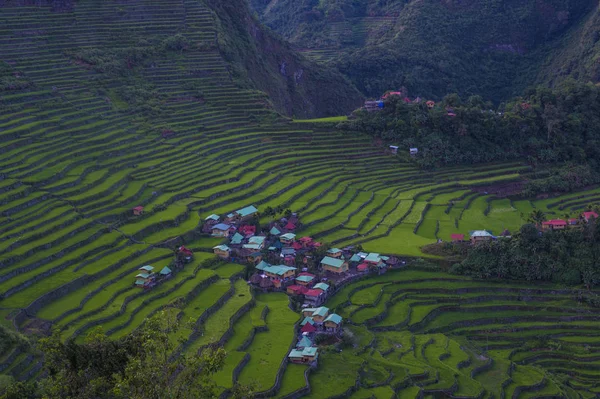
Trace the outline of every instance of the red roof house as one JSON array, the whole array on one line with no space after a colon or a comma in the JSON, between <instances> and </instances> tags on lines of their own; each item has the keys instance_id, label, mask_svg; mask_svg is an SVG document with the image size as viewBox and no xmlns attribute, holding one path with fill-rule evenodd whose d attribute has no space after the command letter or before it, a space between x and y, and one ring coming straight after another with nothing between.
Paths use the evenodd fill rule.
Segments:
<instances>
[{"instance_id":1,"label":"red roof house","mask_svg":"<svg viewBox=\"0 0 600 399\"><path fill-rule=\"evenodd\" d=\"M386 99L391 96L402 96L402 92L398 91L392 91L387 93L382 96L382 99Z\"/></svg>"},{"instance_id":2,"label":"red roof house","mask_svg":"<svg viewBox=\"0 0 600 399\"><path fill-rule=\"evenodd\" d=\"M133 208L133 214L136 216L142 215L144 210L144 207L142 206L137 206Z\"/></svg>"},{"instance_id":3,"label":"red roof house","mask_svg":"<svg viewBox=\"0 0 600 399\"><path fill-rule=\"evenodd\" d=\"M251 236L255 235L256 231L256 226L252 225L242 225L244 226L240 226L238 230L239 230L240 233L246 236Z\"/></svg>"},{"instance_id":4,"label":"red roof house","mask_svg":"<svg viewBox=\"0 0 600 399\"><path fill-rule=\"evenodd\" d=\"M465 235L463 234L453 233L455 234L451 234L451 241L454 242L459 242L464 241Z\"/></svg>"},{"instance_id":5,"label":"red roof house","mask_svg":"<svg viewBox=\"0 0 600 399\"><path fill-rule=\"evenodd\" d=\"M291 285L287 287L287 293L289 294L296 295L300 295L305 293L308 289L305 287L301 285Z\"/></svg>"},{"instance_id":6,"label":"red roof house","mask_svg":"<svg viewBox=\"0 0 600 399\"><path fill-rule=\"evenodd\" d=\"M542 229L545 230L561 230L566 228L567 224L568 223L564 220L559 219L557 220L552 220L546 221L542 223Z\"/></svg>"},{"instance_id":7,"label":"red roof house","mask_svg":"<svg viewBox=\"0 0 600 399\"><path fill-rule=\"evenodd\" d=\"M582 214L584 219L587 221L585 222L589 222L590 219L593 218L597 219L598 218L598 214L595 212L591 211L587 211Z\"/></svg>"},{"instance_id":8,"label":"red roof house","mask_svg":"<svg viewBox=\"0 0 600 399\"><path fill-rule=\"evenodd\" d=\"M292 245L292 248L296 250L299 250L303 248L303 245L302 244L298 242L294 242Z\"/></svg>"},{"instance_id":9,"label":"red roof house","mask_svg":"<svg viewBox=\"0 0 600 399\"><path fill-rule=\"evenodd\" d=\"M357 268L358 271L361 272L365 271L369 269L369 265L366 263L362 263L358 265Z\"/></svg>"},{"instance_id":10,"label":"red roof house","mask_svg":"<svg viewBox=\"0 0 600 399\"><path fill-rule=\"evenodd\" d=\"M316 297L320 296L323 292L322 290L318 289L308 289L304 294L305 296L312 297Z\"/></svg>"},{"instance_id":11,"label":"red roof house","mask_svg":"<svg viewBox=\"0 0 600 399\"><path fill-rule=\"evenodd\" d=\"M179 253L187 257L193 255L193 252L189 249L184 246L180 246L178 249Z\"/></svg>"},{"instance_id":12,"label":"red roof house","mask_svg":"<svg viewBox=\"0 0 600 399\"><path fill-rule=\"evenodd\" d=\"M283 227L287 230L295 230L296 228L296 226L291 222L289 222Z\"/></svg>"},{"instance_id":13,"label":"red roof house","mask_svg":"<svg viewBox=\"0 0 600 399\"><path fill-rule=\"evenodd\" d=\"M312 333L316 331L316 327L309 323L307 323L300 329L301 333Z\"/></svg>"}]
</instances>

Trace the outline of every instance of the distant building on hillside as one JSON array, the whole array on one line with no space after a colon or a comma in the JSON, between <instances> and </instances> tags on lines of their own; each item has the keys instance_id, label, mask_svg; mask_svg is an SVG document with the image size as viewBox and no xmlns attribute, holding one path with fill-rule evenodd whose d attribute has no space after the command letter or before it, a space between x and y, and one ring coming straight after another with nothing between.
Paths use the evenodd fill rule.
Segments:
<instances>
[{"instance_id":1,"label":"distant building on hillside","mask_svg":"<svg viewBox=\"0 0 600 399\"><path fill-rule=\"evenodd\" d=\"M392 154L395 155L398 153L398 148L399 148L398 146L390 145L389 147Z\"/></svg>"},{"instance_id":2,"label":"distant building on hillside","mask_svg":"<svg viewBox=\"0 0 600 399\"><path fill-rule=\"evenodd\" d=\"M560 219L556 220L552 220L546 221L542 223L542 230L546 231L551 230L562 230L566 228L568 223L564 220Z\"/></svg>"},{"instance_id":3,"label":"distant building on hillside","mask_svg":"<svg viewBox=\"0 0 600 399\"><path fill-rule=\"evenodd\" d=\"M132 209L133 213L134 216L138 216L142 215L144 211L144 207L142 206L137 206Z\"/></svg>"},{"instance_id":4,"label":"distant building on hillside","mask_svg":"<svg viewBox=\"0 0 600 399\"><path fill-rule=\"evenodd\" d=\"M411 148L410 147L409 152L411 156L416 156L418 153L418 148Z\"/></svg>"},{"instance_id":5,"label":"distant building on hillside","mask_svg":"<svg viewBox=\"0 0 600 399\"><path fill-rule=\"evenodd\" d=\"M493 239L493 235L489 232L485 230L477 230L479 231L475 231L471 232L470 239L472 244L474 244L482 242L490 241Z\"/></svg>"}]
</instances>

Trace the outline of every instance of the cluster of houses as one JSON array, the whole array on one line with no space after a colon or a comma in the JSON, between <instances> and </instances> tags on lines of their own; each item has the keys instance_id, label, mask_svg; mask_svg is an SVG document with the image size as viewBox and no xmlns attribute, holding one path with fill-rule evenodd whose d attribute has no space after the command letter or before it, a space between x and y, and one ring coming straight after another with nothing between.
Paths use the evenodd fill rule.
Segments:
<instances>
[{"instance_id":1,"label":"cluster of houses","mask_svg":"<svg viewBox=\"0 0 600 399\"><path fill-rule=\"evenodd\" d=\"M135 286L140 288L147 289L153 288L163 280L169 279L171 277L172 273L171 269L166 265L159 273L154 273L154 267L149 265L145 265L138 269L138 273L135 278Z\"/></svg>"},{"instance_id":2,"label":"cluster of houses","mask_svg":"<svg viewBox=\"0 0 600 399\"><path fill-rule=\"evenodd\" d=\"M320 247L321 243L315 241L310 237L303 237L297 238L295 232L300 222L298 216L293 213L287 217L271 222L264 232L258 230L258 224L249 224L249 219L256 215L257 210L253 205L234 212L226 216L222 222L218 215L213 214L206 218L203 230L215 237L221 237L229 241L213 247L214 254L224 259L257 265L267 259L273 264L278 264L289 267L296 266L298 259L302 259L306 264L311 257L310 252Z\"/></svg>"},{"instance_id":3,"label":"cluster of houses","mask_svg":"<svg viewBox=\"0 0 600 399\"><path fill-rule=\"evenodd\" d=\"M173 271L167 266L163 267L160 272L156 273L153 266L149 265L145 265L138 269L138 273L135 277L134 286L145 289L150 289L172 277ZM193 258L193 252L184 246L180 246L177 251L176 259L173 266L178 269L182 269L184 264L190 262Z\"/></svg>"},{"instance_id":4,"label":"cluster of houses","mask_svg":"<svg viewBox=\"0 0 600 399\"><path fill-rule=\"evenodd\" d=\"M578 225L582 223L587 223L594 219L598 219L598 214L593 211L586 211L581 214L579 219L573 218L567 220L561 219L555 219L542 222L541 226L543 231L556 230L562 230L567 228L567 226L574 226Z\"/></svg>"},{"instance_id":5,"label":"cluster of houses","mask_svg":"<svg viewBox=\"0 0 600 399\"><path fill-rule=\"evenodd\" d=\"M580 218L572 218L567 220L563 219L555 219L542 222L540 226L542 231L564 230L569 226L575 226L590 222L592 220L598 218L598 214L592 210L581 213ZM470 243L474 245L483 242L487 242L498 239L499 237L492 234L492 232L487 230L470 231ZM451 236L451 242L466 242L465 235L463 234L453 233ZM505 229L499 238L510 238L510 232Z\"/></svg>"},{"instance_id":6,"label":"cluster of houses","mask_svg":"<svg viewBox=\"0 0 600 399\"><path fill-rule=\"evenodd\" d=\"M352 276L370 273L380 274L384 273L391 267L398 263L397 258L384 256L374 253L370 253L345 251L338 248L333 248L328 250L316 268L317 270L314 274L308 272L308 268L303 268L299 274L297 267L285 265L272 265L263 260L255 266L255 273L250 279L251 284L264 291L284 291L291 295L303 300L306 306L319 306L324 303L330 294L331 288L329 281L336 283Z\"/></svg>"},{"instance_id":7,"label":"cluster of houses","mask_svg":"<svg viewBox=\"0 0 600 399\"><path fill-rule=\"evenodd\" d=\"M288 356L289 361L294 363L305 364L316 367L318 358L318 349L313 343L316 335L322 334L335 335L339 335L342 330L342 317L334 313L330 313L328 307L320 306L321 307L311 308L307 307L302 310L303 320L299 325L300 333L299 339L295 348L291 350Z\"/></svg>"}]
</instances>

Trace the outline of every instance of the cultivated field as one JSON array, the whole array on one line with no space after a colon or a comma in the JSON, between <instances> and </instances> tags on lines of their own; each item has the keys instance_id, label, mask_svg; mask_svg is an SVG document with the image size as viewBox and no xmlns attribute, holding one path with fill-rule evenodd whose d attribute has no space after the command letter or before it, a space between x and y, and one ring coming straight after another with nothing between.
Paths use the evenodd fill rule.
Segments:
<instances>
[{"instance_id":1,"label":"cultivated field","mask_svg":"<svg viewBox=\"0 0 600 399\"><path fill-rule=\"evenodd\" d=\"M518 284L501 284L481 282L442 273L405 269L349 285L326 304L345 318L356 338L356 346L339 352L330 351L322 354L318 370L311 372L308 380L312 389L310 397L318 398L346 394L351 398L391 397L395 391L400 398L452 396L457 397L596 397L600 391L597 370L600 354L599 326L600 318L597 311L578 302L576 290L550 285L539 284L534 288ZM363 385L357 392L353 390L357 380Z\"/></svg>"},{"instance_id":2,"label":"cultivated field","mask_svg":"<svg viewBox=\"0 0 600 399\"><path fill-rule=\"evenodd\" d=\"M217 380L225 391L236 381L257 383L262 391L275 385L282 396L304 387L304 369L298 365L282 366L298 317L288 309L286 295L253 296L240 276L241 265L202 266L220 240L199 236L199 224L209 213L223 214L253 203L259 208L282 205L300 213L307 234L335 246L361 243L366 250L399 255L421 255L419 247L454 233L483 228L499 233L505 228L516 229L534 207L561 216L600 197L598 190L551 200L514 202L471 191L472 186L514 180L530 172L520 163L453 168L436 172L423 172L374 146L366 136L347 135L311 122L290 123L272 112L263 93L238 88L215 43L216 28L211 12L196 0L154 2L142 0L124 3L80 1L71 9L51 11L49 7L3 7L0 16L0 59L30 85L22 90L0 92L0 322L26 332L47 331L51 322L67 337L81 338L98 324L112 337L120 337L141 325L146 317L174 304L184 317L197 323L174 338L186 341L178 350L189 352L220 341L232 355ZM410 319L411 323L387 341L380 339L371 351L388 352L385 342L402 342L404 349L412 336L420 337L411 374L418 375L440 357L428 354L452 353L439 362L456 366L468 353L458 348L461 337L482 337L482 332L441 324L435 328L419 321L438 303L431 299L412 296L386 310L396 318L379 320L377 328ZM183 51L170 51L131 71L127 78L95 70L67 55L71 50L134 46L139 40L160 41L181 33L193 44ZM150 264L160 269L173 261L173 246L184 243L195 251L195 260L168 281L147 293L132 286L139 266ZM24 380L41 372L40 359L15 347L0 354L0 371ZM545 358L512 357L520 362L505 390L538 384L531 363L553 361ZM124 80L157 93L155 106L138 108L118 93ZM493 368L480 374L508 372L510 336L488 334L491 349L502 352ZM357 295L363 305L375 305L343 315L363 324L388 308L370 295ZM352 385L364 359L349 351L342 355L354 368L344 372L336 390L342 392ZM388 354L375 364L369 382L387 378L390 370L401 368ZM328 353L319 372L310 376L315 398L319 396L319 381L338 360ZM404 374L394 371L393 382L355 395L385 397ZM478 384L468 383L466 368L457 368L459 388L476 395ZM583 334L563 338L574 345L587 343ZM131 209L137 205L145 206L145 214L134 218ZM446 373L438 382L440 388L452 383ZM557 317L571 304L564 303L550 316ZM401 305L421 302L413 313ZM577 379L588 385L593 370ZM176 134L166 140L160 136L165 128ZM391 302L399 298L393 290L384 293ZM403 394L416 396L417 390L405 390ZM452 331L452 339L438 334ZM553 393L549 381L542 388ZM471 361L472 369L484 362Z\"/></svg>"}]
</instances>

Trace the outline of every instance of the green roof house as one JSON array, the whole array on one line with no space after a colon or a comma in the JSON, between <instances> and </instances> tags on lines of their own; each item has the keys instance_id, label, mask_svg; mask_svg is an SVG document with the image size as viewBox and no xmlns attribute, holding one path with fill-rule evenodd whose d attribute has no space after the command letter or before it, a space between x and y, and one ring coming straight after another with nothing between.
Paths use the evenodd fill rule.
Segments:
<instances>
[{"instance_id":1,"label":"green roof house","mask_svg":"<svg viewBox=\"0 0 600 399\"><path fill-rule=\"evenodd\" d=\"M327 251L328 256L336 258L338 258L342 256L342 250L341 250L338 248L332 248Z\"/></svg>"},{"instance_id":2,"label":"green roof house","mask_svg":"<svg viewBox=\"0 0 600 399\"><path fill-rule=\"evenodd\" d=\"M342 321L342 317L337 314L333 313L334 314L331 314L326 318L324 322L332 322L339 325Z\"/></svg>"},{"instance_id":3,"label":"green roof house","mask_svg":"<svg viewBox=\"0 0 600 399\"><path fill-rule=\"evenodd\" d=\"M298 277L297 276L296 281L297 281L305 283L310 283L314 278L313 276L303 275Z\"/></svg>"},{"instance_id":4,"label":"green roof house","mask_svg":"<svg viewBox=\"0 0 600 399\"><path fill-rule=\"evenodd\" d=\"M340 331L340 329L342 322L342 317L334 313L332 314L331 314L324 320L323 324L325 328L325 331L331 333L336 333Z\"/></svg>"},{"instance_id":5,"label":"green roof house","mask_svg":"<svg viewBox=\"0 0 600 399\"><path fill-rule=\"evenodd\" d=\"M270 231L269 233L272 235L273 235L277 236L281 234L281 231L274 226L273 226Z\"/></svg>"},{"instance_id":6,"label":"green roof house","mask_svg":"<svg viewBox=\"0 0 600 399\"><path fill-rule=\"evenodd\" d=\"M150 273L154 270L154 267L149 265L147 265L139 268L140 271L144 271Z\"/></svg>"},{"instance_id":7,"label":"green roof house","mask_svg":"<svg viewBox=\"0 0 600 399\"><path fill-rule=\"evenodd\" d=\"M244 238L241 234L236 232L231 239L231 244L233 245L237 245L241 244Z\"/></svg>"},{"instance_id":8,"label":"green roof house","mask_svg":"<svg viewBox=\"0 0 600 399\"><path fill-rule=\"evenodd\" d=\"M284 244L291 244L294 242L296 235L293 233L287 233L280 236L280 242Z\"/></svg>"},{"instance_id":9,"label":"green roof house","mask_svg":"<svg viewBox=\"0 0 600 399\"><path fill-rule=\"evenodd\" d=\"M256 264L256 269L263 271L270 266L267 262L263 261L261 261L257 266Z\"/></svg>"},{"instance_id":10,"label":"green roof house","mask_svg":"<svg viewBox=\"0 0 600 399\"><path fill-rule=\"evenodd\" d=\"M323 270L339 274L343 273L348 271L348 263L342 259L332 258L334 257L325 256L321 261L321 266Z\"/></svg>"},{"instance_id":11,"label":"green roof house","mask_svg":"<svg viewBox=\"0 0 600 399\"><path fill-rule=\"evenodd\" d=\"M205 218L205 221L211 221L218 222L220 220L220 216L215 214L211 214L211 215Z\"/></svg>"},{"instance_id":12,"label":"green roof house","mask_svg":"<svg viewBox=\"0 0 600 399\"><path fill-rule=\"evenodd\" d=\"M296 346L297 348L301 348L312 347L313 343L312 342L307 336L303 336Z\"/></svg>"},{"instance_id":13,"label":"green roof house","mask_svg":"<svg viewBox=\"0 0 600 399\"><path fill-rule=\"evenodd\" d=\"M365 259L363 260L368 263L377 264L381 262L381 259L379 254L377 253L369 253Z\"/></svg>"},{"instance_id":14,"label":"green roof house","mask_svg":"<svg viewBox=\"0 0 600 399\"><path fill-rule=\"evenodd\" d=\"M323 291L327 291L329 287L329 285L325 283L319 282L321 283L317 283L313 288L314 289L319 289Z\"/></svg>"},{"instance_id":15,"label":"green roof house","mask_svg":"<svg viewBox=\"0 0 600 399\"><path fill-rule=\"evenodd\" d=\"M169 267L165 266L160 272L160 275L164 276L168 276L171 275L172 271Z\"/></svg>"},{"instance_id":16,"label":"green roof house","mask_svg":"<svg viewBox=\"0 0 600 399\"><path fill-rule=\"evenodd\" d=\"M309 324L313 325L315 324L313 318L309 316L306 316L300 324L300 326L303 326L308 323Z\"/></svg>"},{"instance_id":17,"label":"green roof house","mask_svg":"<svg viewBox=\"0 0 600 399\"><path fill-rule=\"evenodd\" d=\"M258 209L252 205L245 207L234 212L237 217L243 218L254 215L254 214L258 212Z\"/></svg>"}]
</instances>

